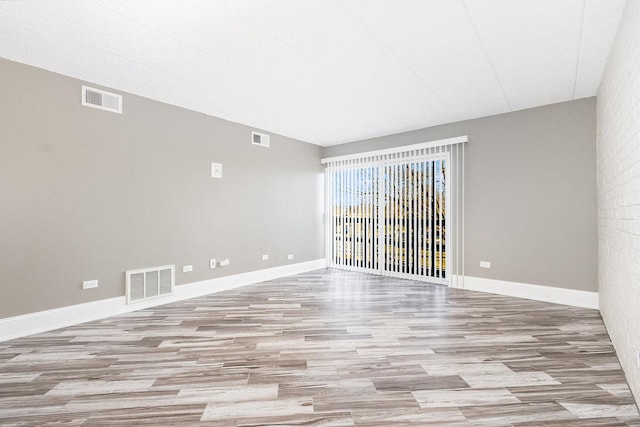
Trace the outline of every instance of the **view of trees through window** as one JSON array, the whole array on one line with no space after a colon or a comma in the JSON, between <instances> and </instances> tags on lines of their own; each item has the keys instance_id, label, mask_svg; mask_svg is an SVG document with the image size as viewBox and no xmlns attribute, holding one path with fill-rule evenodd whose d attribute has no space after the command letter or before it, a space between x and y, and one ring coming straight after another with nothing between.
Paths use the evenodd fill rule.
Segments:
<instances>
[{"instance_id":1,"label":"view of trees through window","mask_svg":"<svg viewBox=\"0 0 640 427\"><path fill-rule=\"evenodd\" d=\"M332 171L332 213L333 235L332 260L336 265L357 268L445 279L446 275L446 180L447 160L443 157L417 161L401 162L380 165L345 167Z\"/></svg>"}]
</instances>

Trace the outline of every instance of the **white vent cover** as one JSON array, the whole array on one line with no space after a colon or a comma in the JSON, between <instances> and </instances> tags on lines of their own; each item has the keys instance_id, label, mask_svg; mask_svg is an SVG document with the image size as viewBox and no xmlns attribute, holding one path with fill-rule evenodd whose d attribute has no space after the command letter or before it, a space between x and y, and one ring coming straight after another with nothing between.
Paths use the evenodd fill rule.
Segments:
<instances>
[{"instance_id":1,"label":"white vent cover","mask_svg":"<svg viewBox=\"0 0 640 427\"><path fill-rule=\"evenodd\" d=\"M140 301L173 294L175 279L175 266L173 265L126 271L126 295L128 304Z\"/></svg>"},{"instance_id":2,"label":"white vent cover","mask_svg":"<svg viewBox=\"0 0 640 427\"><path fill-rule=\"evenodd\" d=\"M252 144L257 145L264 147L269 147L270 145L270 139L269 135L256 132L252 132Z\"/></svg>"},{"instance_id":3,"label":"white vent cover","mask_svg":"<svg viewBox=\"0 0 640 427\"><path fill-rule=\"evenodd\" d=\"M122 114L122 96L120 95L89 87L82 85L82 105L90 107Z\"/></svg>"}]
</instances>

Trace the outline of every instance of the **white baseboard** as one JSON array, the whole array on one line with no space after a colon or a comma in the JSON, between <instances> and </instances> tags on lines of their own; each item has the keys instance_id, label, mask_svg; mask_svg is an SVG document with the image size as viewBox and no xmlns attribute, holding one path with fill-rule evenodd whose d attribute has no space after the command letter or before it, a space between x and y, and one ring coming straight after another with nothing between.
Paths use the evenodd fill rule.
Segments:
<instances>
[{"instance_id":1,"label":"white baseboard","mask_svg":"<svg viewBox=\"0 0 640 427\"><path fill-rule=\"evenodd\" d=\"M490 293L521 298L554 303L592 309L599 309L599 296L597 292L584 291L564 288L498 280L469 276L464 276L464 279L457 277L452 280L452 287L463 289Z\"/></svg>"},{"instance_id":2,"label":"white baseboard","mask_svg":"<svg viewBox=\"0 0 640 427\"><path fill-rule=\"evenodd\" d=\"M326 267L326 259L315 260L217 278L176 286L173 295L144 302L131 304L127 304L125 296L96 301L0 319L0 342L104 318L120 314L191 298L270 280L324 268Z\"/></svg>"}]
</instances>

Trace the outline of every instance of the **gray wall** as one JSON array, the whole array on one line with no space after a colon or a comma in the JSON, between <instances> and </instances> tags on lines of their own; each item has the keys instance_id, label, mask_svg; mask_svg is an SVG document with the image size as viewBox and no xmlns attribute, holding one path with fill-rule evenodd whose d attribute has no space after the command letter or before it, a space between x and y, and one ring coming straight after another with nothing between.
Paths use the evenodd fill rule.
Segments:
<instances>
[{"instance_id":1,"label":"gray wall","mask_svg":"<svg viewBox=\"0 0 640 427\"><path fill-rule=\"evenodd\" d=\"M335 156L423 142L468 134L470 142L466 147L465 180L465 274L478 277L590 291L597 291L596 190L596 99L590 98L413 131L325 148L324 157ZM491 270L478 267L480 260L491 262Z\"/></svg>"},{"instance_id":2,"label":"gray wall","mask_svg":"<svg viewBox=\"0 0 640 427\"><path fill-rule=\"evenodd\" d=\"M0 58L0 282L0 318L96 300L124 295L124 270L176 263L176 284L181 284L293 263L323 258L323 186L320 147L271 134L271 149L250 145L250 133L252 128L124 93L122 115L80 106L81 81L5 60ZM210 162L222 162L224 177L220 180L210 178ZM231 266L209 270L208 261L212 258L230 258ZM100 288L81 291L81 281L98 278ZM181 265L193 264L194 272L182 274ZM270 261L260 261L263 253L270 254ZM296 255L293 261L286 260L289 253Z\"/></svg>"}]
</instances>

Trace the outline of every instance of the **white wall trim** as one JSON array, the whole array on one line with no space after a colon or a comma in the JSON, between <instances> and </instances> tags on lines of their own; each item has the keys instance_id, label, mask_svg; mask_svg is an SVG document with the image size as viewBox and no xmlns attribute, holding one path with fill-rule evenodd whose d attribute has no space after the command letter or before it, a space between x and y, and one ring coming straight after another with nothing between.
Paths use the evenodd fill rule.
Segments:
<instances>
[{"instance_id":1,"label":"white wall trim","mask_svg":"<svg viewBox=\"0 0 640 427\"><path fill-rule=\"evenodd\" d=\"M599 309L599 294L595 292L586 291L539 285L491 279L469 276L465 276L462 278L456 277L452 282L452 287L461 289L477 291L521 298L554 303L592 309Z\"/></svg>"},{"instance_id":2,"label":"white wall trim","mask_svg":"<svg viewBox=\"0 0 640 427\"><path fill-rule=\"evenodd\" d=\"M0 319L0 342L48 331L142 309L236 288L265 281L325 268L327 263L324 259L310 261L276 267L180 285L175 287L173 295L133 304L127 304L125 296L117 297L22 315Z\"/></svg>"}]
</instances>

